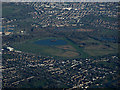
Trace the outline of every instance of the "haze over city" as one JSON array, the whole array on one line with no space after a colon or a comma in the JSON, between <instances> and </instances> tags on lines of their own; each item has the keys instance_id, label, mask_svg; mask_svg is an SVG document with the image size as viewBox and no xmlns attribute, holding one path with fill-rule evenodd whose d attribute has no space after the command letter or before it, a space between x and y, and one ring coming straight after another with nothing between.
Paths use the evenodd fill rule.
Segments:
<instances>
[{"instance_id":1,"label":"haze over city","mask_svg":"<svg viewBox=\"0 0 120 90\"><path fill-rule=\"evenodd\" d=\"M2 0L0 1L7 2L119 2L120 0Z\"/></svg>"},{"instance_id":2,"label":"haze over city","mask_svg":"<svg viewBox=\"0 0 120 90\"><path fill-rule=\"evenodd\" d=\"M48 0L41 2L37 0L34 2L30 0L26 2L13 0L10 2L6 2L9 0L2 2L2 19L2 24L0 32L2 39L2 48L0 53L2 60L2 64L0 72L3 76L0 76L0 85L3 89L10 88L21 88L19 89L28 88L56 88L71 89L78 88L82 89L91 88L115 88L120 89L120 79L119 70L120 66L119 57L120 55L118 49L120 42L118 22L118 17L120 13L118 10L120 9L118 0L110 2L108 2L112 0L106 0L106 2L92 2L92 0L80 0L83 1L89 1L91 2L79 2L76 0L64 0L64 1L68 2L62 2L63 0L60 2L47 2ZM77 1L78 2L73 2L73 1ZM50 0L48 1L54 1ZM100 0L98 1L104 1Z\"/></svg>"}]
</instances>

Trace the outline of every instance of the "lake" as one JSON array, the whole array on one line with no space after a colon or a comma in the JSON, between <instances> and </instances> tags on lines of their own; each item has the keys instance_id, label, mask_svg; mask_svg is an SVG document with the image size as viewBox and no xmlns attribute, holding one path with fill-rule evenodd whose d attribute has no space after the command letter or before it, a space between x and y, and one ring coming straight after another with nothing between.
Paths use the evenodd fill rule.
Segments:
<instances>
[{"instance_id":1,"label":"lake","mask_svg":"<svg viewBox=\"0 0 120 90\"><path fill-rule=\"evenodd\" d=\"M36 44L41 45L45 45L49 46L54 45L66 45L68 43L64 40L58 39L43 39L45 40L40 40L33 42Z\"/></svg>"}]
</instances>

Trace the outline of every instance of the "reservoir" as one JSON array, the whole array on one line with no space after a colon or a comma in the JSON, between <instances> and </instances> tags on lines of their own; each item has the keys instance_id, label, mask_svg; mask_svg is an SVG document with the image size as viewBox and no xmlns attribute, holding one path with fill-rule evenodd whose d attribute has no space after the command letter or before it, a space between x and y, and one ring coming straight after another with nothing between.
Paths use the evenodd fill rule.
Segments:
<instances>
[{"instance_id":1,"label":"reservoir","mask_svg":"<svg viewBox=\"0 0 120 90\"><path fill-rule=\"evenodd\" d=\"M45 45L49 46L53 45L51 46L56 45L66 45L68 43L64 40L58 39L43 39L45 40L41 40L35 41L35 44L41 45Z\"/></svg>"}]
</instances>

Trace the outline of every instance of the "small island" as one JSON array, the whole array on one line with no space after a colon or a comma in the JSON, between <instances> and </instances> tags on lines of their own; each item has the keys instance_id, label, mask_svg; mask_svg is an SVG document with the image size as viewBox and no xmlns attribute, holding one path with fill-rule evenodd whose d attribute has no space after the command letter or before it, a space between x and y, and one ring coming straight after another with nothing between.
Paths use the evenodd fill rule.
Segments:
<instances>
[{"instance_id":1,"label":"small island","mask_svg":"<svg viewBox=\"0 0 120 90\"><path fill-rule=\"evenodd\" d=\"M51 40L51 42L56 42L56 40Z\"/></svg>"}]
</instances>

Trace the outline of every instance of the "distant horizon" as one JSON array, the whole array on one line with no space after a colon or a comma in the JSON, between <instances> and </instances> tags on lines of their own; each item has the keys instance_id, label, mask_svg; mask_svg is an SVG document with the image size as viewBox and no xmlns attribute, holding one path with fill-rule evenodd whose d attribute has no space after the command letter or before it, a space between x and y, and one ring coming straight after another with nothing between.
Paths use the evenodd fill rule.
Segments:
<instances>
[{"instance_id":1,"label":"distant horizon","mask_svg":"<svg viewBox=\"0 0 120 90\"><path fill-rule=\"evenodd\" d=\"M5 2L119 2L120 0L0 0L0 1Z\"/></svg>"}]
</instances>

